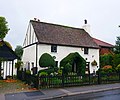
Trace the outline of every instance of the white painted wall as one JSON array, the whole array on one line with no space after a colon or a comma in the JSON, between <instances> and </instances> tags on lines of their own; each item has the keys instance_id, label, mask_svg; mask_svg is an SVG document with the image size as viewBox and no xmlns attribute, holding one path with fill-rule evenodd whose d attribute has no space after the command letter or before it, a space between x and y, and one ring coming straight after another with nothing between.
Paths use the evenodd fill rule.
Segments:
<instances>
[{"instance_id":1,"label":"white painted wall","mask_svg":"<svg viewBox=\"0 0 120 100\"><path fill-rule=\"evenodd\" d=\"M84 48L77 47L73 47L61 46L57 46L57 53L51 52L51 45L41 44L39 44L38 47L38 62L39 62L39 58L40 58L42 54L47 53L48 53L52 56L55 56L57 58L54 60L58 61L58 64L60 64L60 61L69 54L71 53L78 52L85 60L87 57L87 62L90 62L90 71L92 74L95 69L95 71L99 69L98 68L97 66L99 66L99 49L89 49L89 54L84 54ZM93 61L96 60L98 64L98 65L93 67L92 65L91 67L91 62ZM39 65L39 63L37 64ZM40 70L40 67L39 68Z\"/></svg>"},{"instance_id":2,"label":"white painted wall","mask_svg":"<svg viewBox=\"0 0 120 100\"><path fill-rule=\"evenodd\" d=\"M23 49L24 51L22 58L23 63L23 67L26 68L28 67L28 63L30 63L30 70L32 67L32 62L34 62L34 67L36 67L36 44L35 44L33 45L32 45L28 47Z\"/></svg>"},{"instance_id":3,"label":"white painted wall","mask_svg":"<svg viewBox=\"0 0 120 100\"><path fill-rule=\"evenodd\" d=\"M38 42L38 40L34 31L33 27L31 23L29 23L25 38L23 45L23 47L25 47L27 48L22 49L24 50L23 53L22 59L23 63L23 67L26 68L28 68L28 63L30 63L30 70L32 67L32 63L34 63L34 67L36 67L36 44L35 44L34 43ZM32 44L33 44L34 44L33 46ZM29 46L27 47L25 46Z\"/></svg>"},{"instance_id":4,"label":"white painted wall","mask_svg":"<svg viewBox=\"0 0 120 100\"><path fill-rule=\"evenodd\" d=\"M2 71L2 75L3 79L6 79L6 76L12 76L12 61L3 61L2 64L2 66L1 66L3 70ZM13 75L14 75L18 74L16 73L17 71L15 67L16 66L13 66ZM14 60L14 65L15 65L16 60L15 62Z\"/></svg>"}]
</instances>

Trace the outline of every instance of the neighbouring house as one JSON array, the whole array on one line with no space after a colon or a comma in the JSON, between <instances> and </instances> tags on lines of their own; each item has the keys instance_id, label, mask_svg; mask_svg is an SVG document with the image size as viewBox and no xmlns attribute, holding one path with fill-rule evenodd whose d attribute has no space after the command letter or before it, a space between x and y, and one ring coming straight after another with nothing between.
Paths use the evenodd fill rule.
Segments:
<instances>
[{"instance_id":1,"label":"neighbouring house","mask_svg":"<svg viewBox=\"0 0 120 100\"><path fill-rule=\"evenodd\" d=\"M100 55L109 54L113 54L111 55L115 54L113 52L114 45L108 43L95 38L92 39L95 41L98 46L99 44L100 50Z\"/></svg>"},{"instance_id":2,"label":"neighbouring house","mask_svg":"<svg viewBox=\"0 0 120 100\"><path fill-rule=\"evenodd\" d=\"M61 60L71 53L77 52L86 60L87 64L87 68L89 68L90 72L91 73L92 73L98 70L99 66L99 46L94 42L92 37L83 29L81 28L77 28L61 25L49 23L39 21L41 20L30 20L25 38L23 45L23 49L24 51L23 55L22 60L24 64L24 68L26 68L29 70L30 70L35 67L37 67L39 71L40 70L42 69L39 65L39 59L43 53L48 53L53 56L56 62L56 66L60 67L59 66ZM92 65L93 62L97 63L95 64L97 65Z\"/></svg>"},{"instance_id":3,"label":"neighbouring house","mask_svg":"<svg viewBox=\"0 0 120 100\"><path fill-rule=\"evenodd\" d=\"M16 70L14 66L14 61L15 59L19 59L19 58L11 48L2 40L0 40L0 62L1 60L0 69L0 78L1 76L4 80L5 79L8 77L6 76L13 77L13 75L16 75Z\"/></svg>"}]
</instances>

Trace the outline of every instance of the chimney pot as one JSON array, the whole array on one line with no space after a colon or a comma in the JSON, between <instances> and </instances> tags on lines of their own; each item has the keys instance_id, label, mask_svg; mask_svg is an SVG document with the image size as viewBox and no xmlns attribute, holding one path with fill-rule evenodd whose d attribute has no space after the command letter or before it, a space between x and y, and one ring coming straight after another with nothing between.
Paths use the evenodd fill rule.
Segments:
<instances>
[{"instance_id":1,"label":"chimney pot","mask_svg":"<svg viewBox=\"0 0 120 100\"><path fill-rule=\"evenodd\" d=\"M87 20L85 18L84 23L87 24Z\"/></svg>"},{"instance_id":2,"label":"chimney pot","mask_svg":"<svg viewBox=\"0 0 120 100\"><path fill-rule=\"evenodd\" d=\"M35 22L37 19L38 18L34 18Z\"/></svg>"}]
</instances>

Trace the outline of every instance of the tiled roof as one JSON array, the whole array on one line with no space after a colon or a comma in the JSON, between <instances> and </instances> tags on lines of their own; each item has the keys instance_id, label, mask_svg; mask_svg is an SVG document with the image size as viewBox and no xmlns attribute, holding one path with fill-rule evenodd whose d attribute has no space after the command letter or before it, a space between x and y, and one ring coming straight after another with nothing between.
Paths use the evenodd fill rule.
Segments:
<instances>
[{"instance_id":1,"label":"tiled roof","mask_svg":"<svg viewBox=\"0 0 120 100\"><path fill-rule=\"evenodd\" d=\"M31 20L30 22L32 23L35 33L38 39L39 43L57 44L59 45L72 46L90 47L93 48L99 48L99 46L94 42L92 38L84 29L76 28L60 25L48 23L35 21Z\"/></svg>"},{"instance_id":2,"label":"tiled roof","mask_svg":"<svg viewBox=\"0 0 120 100\"><path fill-rule=\"evenodd\" d=\"M100 46L105 47L113 47L111 48L115 47L113 45L108 43L95 38L92 39Z\"/></svg>"},{"instance_id":3,"label":"tiled roof","mask_svg":"<svg viewBox=\"0 0 120 100\"><path fill-rule=\"evenodd\" d=\"M4 41L0 41L0 58L2 58L6 60L11 60L11 61L15 59L19 59L19 58L15 53L10 47L6 45Z\"/></svg>"}]
</instances>

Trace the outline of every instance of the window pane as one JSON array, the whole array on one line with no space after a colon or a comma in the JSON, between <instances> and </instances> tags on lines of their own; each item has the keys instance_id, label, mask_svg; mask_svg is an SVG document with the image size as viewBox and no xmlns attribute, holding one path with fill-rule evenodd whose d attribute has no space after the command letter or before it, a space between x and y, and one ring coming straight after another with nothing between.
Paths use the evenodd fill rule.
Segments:
<instances>
[{"instance_id":1,"label":"window pane","mask_svg":"<svg viewBox=\"0 0 120 100\"><path fill-rule=\"evenodd\" d=\"M57 52L57 45L51 45L51 52Z\"/></svg>"},{"instance_id":2,"label":"window pane","mask_svg":"<svg viewBox=\"0 0 120 100\"><path fill-rule=\"evenodd\" d=\"M84 48L84 54L88 54L88 50L90 50L88 48Z\"/></svg>"}]
</instances>

